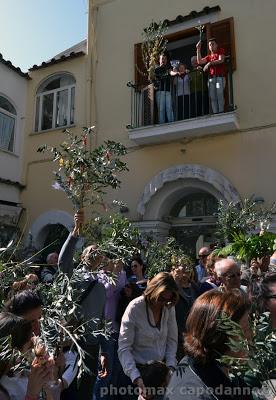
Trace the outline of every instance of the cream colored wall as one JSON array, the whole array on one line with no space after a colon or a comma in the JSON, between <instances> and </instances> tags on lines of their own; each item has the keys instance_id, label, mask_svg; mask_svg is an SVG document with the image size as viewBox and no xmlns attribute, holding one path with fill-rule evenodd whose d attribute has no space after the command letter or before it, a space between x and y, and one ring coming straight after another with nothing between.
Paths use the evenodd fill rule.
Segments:
<instances>
[{"instance_id":1,"label":"cream colored wall","mask_svg":"<svg viewBox=\"0 0 276 400\"><path fill-rule=\"evenodd\" d=\"M16 118L14 134L14 148L13 152L5 151L0 148L0 177L6 180L10 180L14 182L20 182L21 178L23 158L24 132L26 106L27 86L28 82L26 78L21 76L17 73L1 63L0 66L0 95L4 96L12 103L16 110ZM17 203L19 200L20 191L18 187L0 184L0 199Z\"/></svg>"},{"instance_id":2,"label":"cream colored wall","mask_svg":"<svg viewBox=\"0 0 276 400\"><path fill-rule=\"evenodd\" d=\"M127 159L130 170L123 178L121 191L115 195L128 203L130 210L129 216L133 219L139 218L136 211L138 201L147 182L160 171L177 164L198 163L219 171L234 185L242 197L254 194L264 197L268 203L276 198L276 191L274 183L276 130L274 68L276 61L276 52L273 51L275 38L274 17L276 13L276 1L266 0L265 5L258 0L216 0L208 2L208 6L220 5L221 11L212 17L218 20L234 16L237 69L234 74L234 92L241 131L237 133L193 140L184 145L178 142L156 146L131 148ZM130 93L125 83L134 78L134 44L141 41L141 31L153 20L174 19L179 15L187 15L193 10L200 11L207 5L205 0L126 0L98 1L99 6L95 13L97 62L95 90L96 94L97 111L94 117L98 127L98 140L109 138L122 142L128 146L134 146L129 140L125 126L130 122Z\"/></svg>"},{"instance_id":3,"label":"cream colored wall","mask_svg":"<svg viewBox=\"0 0 276 400\"><path fill-rule=\"evenodd\" d=\"M270 145L275 142L276 128L272 128L253 132L233 134L209 137L203 140L198 139L185 144L175 143L145 148L131 152L127 158L129 173L122 176L122 183L120 192L112 193L109 199L113 196L126 202L130 210L129 217L135 220L139 218L136 211L137 206L146 184L159 172L175 165L186 164L200 164L218 171L228 179L238 191L241 197L247 197L253 195L264 197L266 204L272 203L276 198L276 190L273 184L275 173L275 155Z\"/></svg>"},{"instance_id":4,"label":"cream colored wall","mask_svg":"<svg viewBox=\"0 0 276 400\"><path fill-rule=\"evenodd\" d=\"M52 186L54 179L53 171L56 166L49 160L49 156L37 152L38 147L44 144L51 146L58 146L61 142L65 140L65 136L61 129L57 129L38 133L34 131L35 96L38 88L43 80L56 73L67 72L72 73L76 80L75 103L75 125L71 130L74 132L81 132L83 126L86 126L86 74L87 56L80 56L80 57L41 69L34 71L30 73L32 80L29 81L25 136L24 167L24 171L22 179L26 187L22 194L22 201L27 210L28 222L27 229L42 214L50 210L64 210L71 214L73 212L71 204L67 199L63 192L54 190Z\"/></svg>"}]
</instances>

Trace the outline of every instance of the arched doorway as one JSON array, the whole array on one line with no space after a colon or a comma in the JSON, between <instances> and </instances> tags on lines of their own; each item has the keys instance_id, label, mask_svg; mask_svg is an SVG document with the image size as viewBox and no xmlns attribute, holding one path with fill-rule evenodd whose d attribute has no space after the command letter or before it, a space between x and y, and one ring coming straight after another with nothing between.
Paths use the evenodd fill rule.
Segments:
<instances>
[{"instance_id":1,"label":"arched doorway","mask_svg":"<svg viewBox=\"0 0 276 400\"><path fill-rule=\"evenodd\" d=\"M53 252L55 252L59 253L61 249L61 248L68 236L69 232L67 228L61 224L57 223L55 224L50 224L46 225L43 229L44 230L43 234L45 238L44 241L43 246L43 250L40 257L42 261L42 262L46 262L47 255Z\"/></svg>"},{"instance_id":2,"label":"arched doorway","mask_svg":"<svg viewBox=\"0 0 276 400\"><path fill-rule=\"evenodd\" d=\"M54 231L56 226L58 229L58 234L60 234L66 230L67 230L67 234L73 227L73 217L69 214L63 211L59 210L50 210L40 215L34 222L31 227L29 234L31 237L31 243L35 248L39 250L45 247L45 242L51 239L48 238L54 235L50 233Z\"/></svg>"},{"instance_id":3,"label":"arched doorway","mask_svg":"<svg viewBox=\"0 0 276 400\"><path fill-rule=\"evenodd\" d=\"M170 212L169 218L171 225L169 232L169 236L175 237L178 244L182 247L186 254L188 254L193 257L196 255L200 247L205 246L211 246L216 240L215 231L216 233L216 215L218 208L218 199L210 193L199 190L193 190L192 192L179 199L173 206Z\"/></svg>"},{"instance_id":4,"label":"arched doorway","mask_svg":"<svg viewBox=\"0 0 276 400\"><path fill-rule=\"evenodd\" d=\"M162 171L152 178L145 187L139 203L137 210L141 217L141 221L137 225L143 233L149 234L153 233L156 238L163 240L170 235L175 236L180 245L184 247L187 252L194 257L199 247L213 242L216 228L216 219L215 215L219 200L227 202L233 201L235 203L240 201L239 194L226 177L219 172L202 165L194 164L185 164L172 167Z\"/></svg>"}]
</instances>

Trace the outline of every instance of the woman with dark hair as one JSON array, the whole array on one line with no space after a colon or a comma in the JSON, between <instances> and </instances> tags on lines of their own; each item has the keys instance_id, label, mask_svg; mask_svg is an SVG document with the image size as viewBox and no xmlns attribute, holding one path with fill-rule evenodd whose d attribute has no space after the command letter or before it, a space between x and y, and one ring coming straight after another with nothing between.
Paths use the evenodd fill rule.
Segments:
<instances>
[{"instance_id":1,"label":"woman with dark hair","mask_svg":"<svg viewBox=\"0 0 276 400\"><path fill-rule=\"evenodd\" d=\"M5 305L4 309L9 312L21 317L22 317L26 320L31 322L33 331L37 335L39 335L40 329L39 320L41 319L42 309L42 302L38 294L31 290L24 290L14 295Z\"/></svg>"},{"instance_id":2,"label":"woman with dark hair","mask_svg":"<svg viewBox=\"0 0 276 400\"><path fill-rule=\"evenodd\" d=\"M139 289L144 290L146 287L147 283L147 279L145 273L145 266L143 261L141 257L139 256L134 256L131 261L131 265L132 277L130 277L130 281L136 283L139 288Z\"/></svg>"},{"instance_id":3,"label":"woman with dark hair","mask_svg":"<svg viewBox=\"0 0 276 400\"><path fill-rule=\"evenodd\" d=\"M205 400L218 399L216 400L244 399L252 399L250 388L245 385L242 381L234 384L229 378L228 371L218 360L222 355L229 354L230 350L227 344L228 340L227 334L219 328L219 319L223 312L230 317L234 322L239 323L244 333L249 335L249 327L248 316L250 305L246 296L238 290L233 290L227 293L216 290L212 290L203 294L195 301L187 321L186 327L187 331L185 336L184 343L185 353L188 355L182 359L170 382L165 400L179 400L184 398L188 400L194 400L200 398Z\"/></svg>"},{"instance_id":4,"label":"woman with dark hair","mask_svg":"<svg viewBox=\"0 0 276 400\"><path fill-rule=\"evenodd\" d=\"M166 272L161 272L150 280L143 295L130 302L122 318L119 340L119 346L118 355L125 374L130 378L125 382L126 386L132 383L138 386L141 392L145 392L145 387L139 369L139 365L144 365L150 361L164 361L168 367L174 368L176 364L177 336L177 327L174 306L178 299L178 288L172 276Z\"/></svg>"},{"instance_id":5,"label":"woman with dark hair","mask_svg":"<svg viewBox=\"0 0 276 400\"><path fill-rule=\"evenodd\" d=\"M36 358L33 362L30 371L24 371L20 373L11 373L12 360L6 360L0 359L0 400L34 400L38 399L43 386L50 381L51 377L52 365L39 363ZM11 337L11 345L12 349L16 349L24 353L28 351L33 346L32 337L32 326L31 322L27 321L22 318L7 312L2 312L0 315L0 339Z\"/></svg>"},{"instance_id":6,"label":"woman with dark hair","mask_svg":"<svg viewBox=\"0 0 276 400\"><path fill-rule=\"evenodd\" d=\"M31 324L31 328L32 332L36 335L40 335L40 321L42 314L42 301L37 293L30 290L25 290L14 295L5 305L4 309L8 312L20 317ZM76 375L77 371L76 354L70 350L59 353L59 357L56 358L56 364L58 364L60 360L64 358L63 362L61 363L66 365L60 368L60 386L64 389L68 388L71 384Z\"/></svg>"},{"instance_id":7,"label":"woman with dark hair","mask_svg":"<svg viewBox=\"0 0 276 400\"><path fill-rule=\"evenodd\" d=\"M119 326L121 325L121 321L124 313L129 303L136 298L140 296L141 296L142 292L136 284L132 282L128 282L122 290L121 290L117 308L116 319L117 322Z\"/></svg>"}]
</instances>

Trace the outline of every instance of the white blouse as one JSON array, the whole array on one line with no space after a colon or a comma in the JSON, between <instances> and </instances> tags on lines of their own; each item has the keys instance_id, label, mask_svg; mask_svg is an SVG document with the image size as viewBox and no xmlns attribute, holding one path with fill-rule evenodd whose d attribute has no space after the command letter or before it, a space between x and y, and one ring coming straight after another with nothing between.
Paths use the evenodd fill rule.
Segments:
<instances>
[{"instance_id":1,"label":"white blouse","mask_svg":"<svg viewBox=\"0 0 276 400\"><path fill-rule=\"evenodd\" d=\"M136 364L144 364L150 361L165 361L167 366L175 367L176 363L175 354L176 356L178 333L174 307L169 308L163 307L160 327L158 328L150 325L155 325L153 314L149 306L148 309L148 317L144 296L140 296L129 303L122 318L119 340L119 344L118 355L125 374L133 381L140 376L140 371L136 368Z\"/></svg>"}]
</instances>

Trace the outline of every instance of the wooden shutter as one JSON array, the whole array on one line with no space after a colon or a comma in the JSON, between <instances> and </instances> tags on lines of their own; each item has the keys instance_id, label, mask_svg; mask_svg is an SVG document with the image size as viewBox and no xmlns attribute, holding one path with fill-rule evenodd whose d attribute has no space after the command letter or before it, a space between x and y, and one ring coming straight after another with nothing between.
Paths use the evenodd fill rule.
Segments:
<instances>
[{"instance_id":1,"label":"wooden shutter","mask_svg":"<svg viewBox=\"0 0 276 400\"><path fill-rule=\"evenodd\" d=\"M141 43L139 43L134 45L134 66L135 72L134 70L135 76L135 84L139 86L141 88L147 86L148 82L147 75L146 67L145 67L142 55L142 52Z\"/></svg>"},{"instance_id":2,"label":"wooden shutter","mask_svg":"<svg viewBox=\"0 0 276 400\"><path fill-rule=\"evenodd\" d=\"M233 17L226 19L207 25L207 40L212 37L215 37L217 42L220 47L224 48L226 56L231 56L232 70L236 70L236 61L235 46L234 25L234 21Z\"/></svg>"},{"instance_id":3,"label":"wooden shutter","mask_svg":"<svg viewBox=\"0 0 276 400\"><path fill-rule=\"evenodd\" d=\"M135 99L138 107L139 119L142 125L142 126L151 125L154 123L155 115L155 93L154 89L153 84L149 84L147 71L143 61L141 43L139 43L134 45L134 73L135 83L138 88Z\"/></svg>"}]
</instances>

